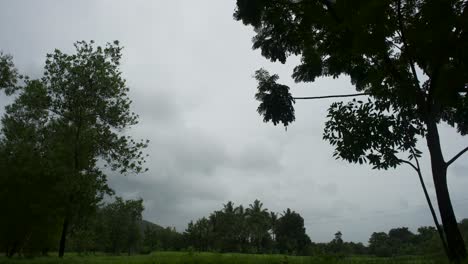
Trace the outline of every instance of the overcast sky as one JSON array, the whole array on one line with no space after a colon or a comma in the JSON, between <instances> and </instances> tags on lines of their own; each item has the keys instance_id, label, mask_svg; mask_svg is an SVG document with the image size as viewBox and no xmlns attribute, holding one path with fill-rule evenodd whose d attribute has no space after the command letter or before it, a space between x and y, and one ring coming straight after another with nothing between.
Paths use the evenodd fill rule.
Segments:
<instances>
[{"instance_id":1,"label":"overcast sky","mask_svg":"<svg viewBox=\"0 0 468 264\"><path fill-rule=\"evenodd\" d=\"M335 94L354 91L347 77L336 79L320 79L311 84L295 84L290 77L297 58L292 58L284 65L271 63L251 49L253 30L232 18L236 0L182 0L126 1L108 0L70 1L0 0L0 49L14 56L14 61L21 72L36 77L41 76L46 54L56 48L66 52L73 52L73 43L78 40L94 40L101 45L118 39L124 47L122 69L130 89L133 108L140 116L140 123L128 131L136 138L150 139L148 160L149 172L141 175L109 175L110 184L118 195L128 198L143 198L145 206L144 218L164 226L174 226L182 232L190 220L199 218L219 209L228 201L246 206L259 198L270 211L281 212L289 207L304 216L307 232L312 240L317 242L330 241L337 230L342 231L344 240L367 242L373 231L387 231L393 227L408 226L415 232L418 226L433 224L416 173L404 166L396 170L380 171L334 159L332 147L322 139L326 111L332 100L296 102L296 121L287 130L264 123L256 111L258 103L254 99L256 83L252 76L254 71L262 67L280 75L280 81L290 85L295 96ZM459 220L468 216L468 154L449 168L449 184L456 214ZM468 137L463 138L447 127L442 127L443 150L448 159L468 144ZM425 178L434 202L435 196L430 174L430 165L426 156L422 162ZM0 107L6 105L7 99L1 94ZM427 154L425 144L421 141L421 149Z\"/></svg>"}]
</instances>

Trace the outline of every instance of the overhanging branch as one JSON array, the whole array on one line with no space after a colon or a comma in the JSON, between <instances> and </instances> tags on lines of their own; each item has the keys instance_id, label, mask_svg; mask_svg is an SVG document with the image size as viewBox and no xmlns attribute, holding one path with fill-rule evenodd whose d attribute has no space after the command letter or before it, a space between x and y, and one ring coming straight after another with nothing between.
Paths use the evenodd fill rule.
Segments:
<instances>
[{"instance_id":1,"label":"overhanging branch","mask_svg":"<svg viewBox=\"0 0 468 264\"><path fill-rule=\"evenodd\" d=\"M371 95L368 93L355 93L357 94L352 94L334 95L319 96L309 97L295 97L292 99L296 100L300 100L317 99L335 98L352 97L368 95Z\"/></svg>"},{"instance_id":2,"label":"overhanging branch","mask_svg":"<svg viewBox=\"0 0 468 264\"><path fill-rule=\"evenodd\" d=\"M468 151L468 147L467 147L461 151L457 154L451 159L446 163L446 167L448 167L450 165L457 159L467 151Z\"/></svg>"},{"instance_id":3,"label":"overhanging branch","mask_svg":"<svg viewBox=\"0 0 468 264\"><path fill-rule=\"evenodd\" d=\"M411 166L418 174L420 173L420 169L415 166L414 164L409 161L401 159L399 159L399 161L407 164Z\"/></svg>"},{"instance_id":4,"label":"overhanging branch","mask_svg":"<svg viewBox=\"0 0 468 264\"><path fill-rule=\"evenodd\" d=\"M437 230L443 246L445 252L448 256L448 248L445 236L442 230L437 217L425 184L422 175L420 165L418 160L418 156L414 155L414 150L415 149L411 148L411 152L413 153L415 161L416 161L416 166L412 163L409 161L401 159L398 160L411 166L417 173L427 202Z\"/></svg>"}]
</instances>

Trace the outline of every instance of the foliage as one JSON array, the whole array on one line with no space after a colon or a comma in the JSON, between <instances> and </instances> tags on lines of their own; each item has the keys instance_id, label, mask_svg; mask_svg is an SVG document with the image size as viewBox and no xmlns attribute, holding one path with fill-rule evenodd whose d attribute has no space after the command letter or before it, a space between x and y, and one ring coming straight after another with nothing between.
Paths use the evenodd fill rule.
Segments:
<instances>
[{"instance_id":1,"label":"foliage","mask_svg":"<svg viewBox=\"0 0 468 264\"><path fill-rule=\"evenodd\" d=\"M60 231L60 203L57 197L58 187L57 183L59 180L58 175L47 170L47 160L48 152L44 143L47 139L44 125L47 121L44 106L45 90L39 81L28 81L17 97L14 103L6 107L6 113L2 120L2 127L0 139L0 192L0 200L5 201L3 208L5 215L0 218L0 245L7 250L7 255L11 256L21 250L26 254L32 254L53 247Z\"/></svg>"},{"instance_id":2,"label":"foliage","mask_svg":"<svg viewBox=\"0 0 468 264\"><path fill-rule=\"evenodd\" d=\"M143 235L143 248L142 252L149 253L157 250L168 251L180 250L185 247L183 235L175 230L175 228L168 227L164 228L156 225L152 223L146 222L150 223L145 227Z\"/></svg>"},{"instance_id":3,"label":"foliage","mask_svg":"<svg viewBox=\"0 0 468 264\"><path fill-rule=\"evenodd\" d=\"M195 222L191 221L184 233L187 245L201 251L237 252L254 253L282 252L292 254L305 254L306 245L310 244L310 240L305 231L303 218L297 213L288 209L284 213L279 219L275 213L268 211L259 200L256 200L246 209L241 205L236 208L232 202L225 204L222 210L213 212L208 218L204 217Z\"/></svg>"},{"instance_id":4,"label":"foliage","mask_svg":"<svg viewBox=\"0 0 468 264\"><path fill-rule=\"evenodd\" d=\"M22 77L23 76L19 76L12 60L12 56L5 54L0 51L0 90L4 88L6 95L10 95L15 91L17 84L18 78Z\"/></svg>"},{"instance_id":5,"label":"foliage","mask_svg":"<svg viewBox=\"0 0 468 264\"><path fill-rule=\"evenodd\" d=\"M114 202L102 205L94 216L89 217L70 234L70 249L79 252L95 252L99 251L117 254L124 252L130 255L139 252L142 242L142 231L141 229L142 213L144 209L142 199L136 200L124 200L120 197L116 197Z\"/></svg>"},{"instance_id":6,"label":"foliage","mask_svg":"<svg viewBox=\"0 0 468 264\"><path fill-rule=\"evenodd\" d=\"M138 116L129 110L131 102L128 96L128 89L119 69L122 49L117 41L108 44L104 47L94 47L93 40L89 43L83 41L75 43L76 54L66 54L56 49L52 54L47 55L42 79L34 80L18 75L10 56L0 54L0 87L8 94L18 91L12 104L5 108L6 112L3 118L0 139L1 199L8 201L7 209L12 213L2 219L1 233L7 234L1 242L12 254L26 249L47 251L60 231L59 255L63 255L67 233L75 228L79 229L79 224L95 212L104 195L112 195L113 191L108 187L102 164L121 173L133 172L138 173L143 171L144 156L141 150L147 146L147 141L137 142L123 133L125 129L137 123ZM18 79L23 79L22 83L18 85Z\"/></svg>"},{"instance_id":7,"label":"foliage","mask_svg":"<svg viewBox=\"0 0 468 264\"><path fill-rule=\"evenodd\" d=\"M108 252L117 253L124 251L128 252L129 255L137 249L141 240L139 223L142 219L143 205L143 199L135 200L128 200L124 201L121 197L117 197L114 202L106 205L100 210L100 220L99 225L101 225L100 245Z\"/></svg>"},{"instance_id":8,"label":"foliage","mask_svg":"<svg viewBox=\"0 0 468 264\"><path fill-rule=\"evenodd\" d=\"M369 240L369 253L378 256L384 257L402 255L422 255L443 256L443 249L438 241L438 235L436 229L433 227L420 227L418 230L418 234L414 234L405 227L401 228L397 228L391 229L388 233L382 232L377 232L372 234Z\"/></svg>"},{"instance_id":9,"label":"foliage","mask_svg":"<svg viewBox=\"0 0 468 264\"><path fill-rule=\"evenodd\" d=\"M276 83L280 76L276 75L270 76L267 70L261 69L256 71L255 76L258 82L258 91L254 98L261 102L257 110L259 114L263 116L265 122L271 121L275 125L281 122L286 127L295 120L293 103L295 102L289 91L289 87Z\"/></svg>"},{"instance_id":10,"label":"foliage","mask_svg":"<svg viewBox=\"0 0 468 264\"><path fill-rule=\"evenodd\" d=\"M416 147L417 140L425 137L431 158L432 171L444 232L441 237L448 245L447 254L450 259L456 262L467 258L464 242L457 227L456 219L450 200L447 184L447 168L459 155L446 162L443 156L437 125L443 122L455 128L460 135L467 135L468 128L468 3L461 0L440 1L410 0L381 1L329 0L296 1L288 0L238 0L234 18L254 27L256 35L252 39L254 49L260 49L263 56L273 62L285 63L289 56L300 56L301 62L293 69L292 78L297 82L314 82L316 78L348 76L358 92L369 96L367 102L353 100L347 103L333 103L329 109L323 138L335 146L334 156L355 163L369 163L376 169L393 168L403 163L410 164L404 157L411 159L419 157L421 153ZM282 122L285 127L295 120L294 105L295 100L287 86L276 83L279 77L261 69L256 74L258 92L255 98L261 102L258 110L265 122L272 121L274 125Z\"/></svg>"},{"instance_id":11,"label":"foliage","mask_svg":"<svg viewBox=\"0 0 468 264\"><path fill-rule=\"evenodd\" d=\"M340 258L316 256L312 257L308 256L294 256L274 255L237 254L227 253L223 254L215 253L206 253L170 252L157 252L150 255L118 256L101 255L103 254L81 256L69 254L62 259L48 257L44 257L33 259L5 259L0 256L0 263L7 263L16 264L29 263L33 264L56 263L73 264L77 263L84 264L109 264L113 263L118 264L122 263L131 264L156 263L161 264L195 264L199 263L214 264L236 264L240 263L247 264L271 264L275 263L292 264L315 263L320 264L340 263L345 264L377 264L375 263L390 264L442 264L447 262L438 259L418 257L390 258L378 258L367 256L352 257L338 259Z\"/></svg>"},{"instance_id":12,"label":"foliage","mask_svg":"<svg viewBox=\"0 0 468 264\"><path fill-rule=\"evenodd\" d=\"M299 252L304 252L306 246L310 244L311 242L305 231L304 223L304 219L296 212L292 211L288 208L277 221L275 227L274 231L278 249L282 253L294 254Z\"/></svg>"}]
</instances>

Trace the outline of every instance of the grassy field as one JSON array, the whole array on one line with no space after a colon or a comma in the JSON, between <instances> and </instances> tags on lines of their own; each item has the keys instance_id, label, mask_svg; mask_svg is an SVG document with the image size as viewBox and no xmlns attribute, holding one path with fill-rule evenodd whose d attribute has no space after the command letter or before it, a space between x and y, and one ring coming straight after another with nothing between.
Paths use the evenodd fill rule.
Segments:
<instances>
[{"instance_id":1,"label":"grassy field","mask_svg":"<svg viewBox=\"0 0 468 264\"><path fill-rule=\"evenodd\" d=\"M432 259L426 259L414 257L394 258L395 259L385 258L359 257L340 258L326 257L303 257L295 256L273 255L234 254L206 253L168 252L156 252L148 255L120 256L96 255L79 255L71 253L65 255L64 259L60 259L55 256L30 258L16 258L8 259L2 256L0 258L0 263L6 263L19 264L23 263L42 264L50 263L55 264L61 263L68 264L90 264L94 263L101 264L188 264L263 264L323 264L329 263L356 264L364 263L368 264L375 263L382 263L386 264L395 263L415 264L424 263L432 263L437 264L442 262Z\"/></svg>"}]
</instances>

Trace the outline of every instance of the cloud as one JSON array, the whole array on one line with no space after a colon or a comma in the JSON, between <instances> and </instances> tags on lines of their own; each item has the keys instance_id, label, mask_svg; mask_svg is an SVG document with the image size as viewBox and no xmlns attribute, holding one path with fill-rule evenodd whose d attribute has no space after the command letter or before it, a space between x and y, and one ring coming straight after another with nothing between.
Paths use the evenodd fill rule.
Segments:
<instances>
[{"instance_id":1,"label":"cloud","mask_svg":"<svg viewBox=\"0 0 468 264\"><path fill-rule=\"evenodd\" d=\"M337 184L333 183L329 183L319 186L319 189L325 193L325 194L332 195L336 195L338 191L338 187Z\"/></svg>"}]
</instances>

